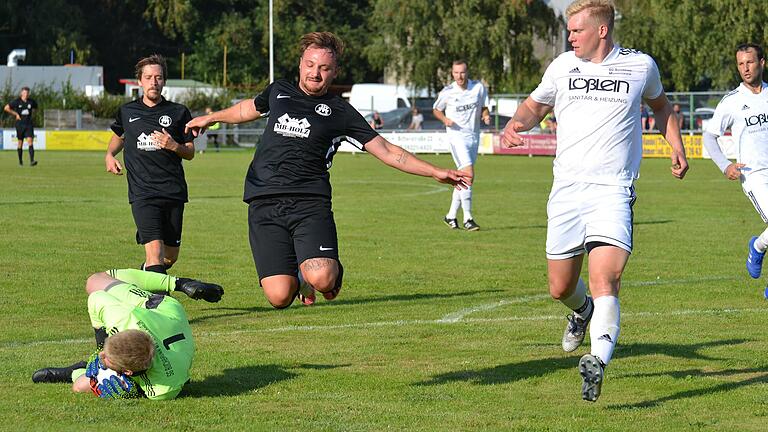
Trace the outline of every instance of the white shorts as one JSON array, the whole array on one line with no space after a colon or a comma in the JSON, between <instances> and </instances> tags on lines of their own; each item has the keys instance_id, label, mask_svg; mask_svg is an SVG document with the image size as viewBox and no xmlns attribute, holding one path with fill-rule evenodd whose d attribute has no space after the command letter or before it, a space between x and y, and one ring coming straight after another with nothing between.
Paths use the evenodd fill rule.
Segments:
<instances>
[{"instance_id":1,"label":"white shorts","mask_svg":"<svg viewBox=\"0 0 768 432\"><path fill-rule=\"evenodd\" d=\"M768 170L761 170L742 177L742 188L745 194L749 199L762 219L764 223L768 223L768 218L766 214L768 211Z\"/></svg>"},{"instance_id":2,"label":"white shorts","mask_svg":"<svg viewBox=\"0 0 768 432\"><path fill-rule=\"evenodd\" d=\"M546 254L548 259L556 260L567 259L585 253L590 247L590 243L607 243L632 253L633 217L632 207L636 199L634 187L582 183L562 182L554 181L547 205L548 223L547 227Z\"/></svg>"},{"instance_id":3,"label":"white shorts","mask_svg":"<svg viewBox=\"0 0 768 432\"><path fill-rule=\"evenodd\" d=\"M446 132L449 142L452 156L457 168L460 169L475 164L477 158L479 146L479 134L468 134L460 132L449 131Z\"/></svg>"}]
</instances>

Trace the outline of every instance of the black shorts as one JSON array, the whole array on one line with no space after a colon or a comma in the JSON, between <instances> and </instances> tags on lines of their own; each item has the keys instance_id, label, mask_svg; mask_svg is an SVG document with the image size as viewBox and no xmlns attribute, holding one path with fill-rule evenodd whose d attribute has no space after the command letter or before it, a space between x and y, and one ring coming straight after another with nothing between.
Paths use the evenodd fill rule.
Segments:
<instances>
[{"instance_id":1,"label":"black shorts","mask_svg":"<svg viewBox=\"0 0 768 432\"><path fill-rule=\"evenodd\" d=\"M162 240L165 245L175 247L179 247L181 244L182 224L183 220L184 202L176 200L162 199L145 199L134 201L131 205L132 212L137 229L136 240L138 244L145 244L154 240Z\"/></svg>"},{"instance_id":2,"label":"black shorts","mask_svg":"<svg viewBox=\"0 0 768 432\"><path fill-rule=\"evenodd\" d=\"M32 124L16 124L16 135L18 140L22 140L26 138L34 138L34 129Z\"/></svg>"},{"instance_id":3,"label":"black shorts","mask_svg":"<svg viewBox=\"0 0 768 432\"><path fill-rule=\"evenodd\" d=\"M298 265L307 259L323 257L338 260L338 248L337 233L329 198L318 196L290 196L256 199L250 202L248 211L249 237L253 257L260 280L266 277L277 275L288 275L297 276Z\"/></svg>"}]
</instances>

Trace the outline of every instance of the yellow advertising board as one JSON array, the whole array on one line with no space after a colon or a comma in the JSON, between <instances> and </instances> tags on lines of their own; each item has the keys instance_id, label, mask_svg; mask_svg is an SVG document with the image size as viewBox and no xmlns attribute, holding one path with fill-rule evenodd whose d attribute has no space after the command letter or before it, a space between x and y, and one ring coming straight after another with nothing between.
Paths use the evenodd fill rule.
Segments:
<instances>
[{"instance_id":1,"label":"yellow advertising board","mask_svg":"<svg viewBox=\"0 0 768 432\"><path fill-rule=\"evenodd\" d=\"M46 150L95 150L106 151L107 145L111 137L114 133L111 131L78 130L76 131L46 131Z\"/></svg>"},{"instance_id":2,"label":"yellow advertising board","mask_svg":"<svg viewBox=\"0 0 768 432\"><path fill-rule=\"evenodd\" d=\"M671 151L671 147L661 134L643 134L643 158L666 158L670 157ZM686 150L686 157L689 159L699 159L703 158L702 151L702 135L682 135L683 143Z\"/></svg>"}]
</instances>

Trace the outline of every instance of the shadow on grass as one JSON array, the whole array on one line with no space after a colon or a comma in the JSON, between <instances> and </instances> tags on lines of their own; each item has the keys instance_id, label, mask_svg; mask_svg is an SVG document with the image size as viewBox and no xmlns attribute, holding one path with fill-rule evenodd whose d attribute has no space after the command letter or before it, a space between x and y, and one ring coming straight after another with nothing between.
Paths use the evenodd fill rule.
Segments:
<instances>
[{"instance_id":1,"label":"shadow on grass","mask_svg":"<svg viewBox=\"0 0 768 432\"><path fill-rule=\"evenodd\" d=\"M286 367L278 365L270 365L248 366L223 370L221 374L207 377L201 381L192 381L185 385L180 396L194 398L198 397L231 396L244 394L267 386L271 384L295 378L300 375L294 371L298 369L319 370L325 370L348 366L349 365L325 365L301 364L293 367Z\"/></svg>"},{"instance_id":2,"label":"shadow on grass","mask_svg":"<svg viewBox=\"0 0 768 432\"><path fill-rule=\"evenodd\" d=\"M576 371L577 361L574 357L565 357L559 356L502 365L490 368L475 370L466 370L436 375L428 380L416 383L415 385L438 385L453 382L469 382L480 385L491 385L508 383L547 375L561 370L570 369ZM615 357L620 358L647 355L666 355L679 358L716 360L699 352L700 350L711 347L737 345L747 341L743 339L729 339L731 340L713 341L696 344L685 345L679 344L647 344L643 343L620 345L616 352Z\"/></svg>"},{"instance_id":3,"label":"shadow on grass","mask_svg":"<svg viewBox=\"0 0 768 432\"><path fill-rule=\"evenodd\" d=\"M483 232L492 231L525 230L531 230L546 229L547 225L536 224L538 225L516 225L498 226L484 225L482 229ZM647 225L666 224L676 222L673 220L650 220L648 221L635 221L632 225Z\"/></svg>"},{"instance_id":4,"label":"shadow on grass","mask_svg":"<svg viewBox=\"0 0 768 432\"><path fill-rule=\"evenodd\" d=\"M489 289L485 290L478 290L458 292L453 293L447 292L415 294L402 294L385 296L367 297L351 299L337 299L329 302L323 300L318 293L318 302L311 308L320 308L332 306L338 306L355 305L388 302L406 302L439 299L444 299L458 297L467 297L482 294L486 294L499 293L505 291L500 289ZM205 311L215 312L216 311L234 311L212 315L196 317L189 320L190 323L198 323L207 320L240 316L247 315L253 313L264 313L274 311L285 314L286 310L280 311L270 307L255 306L248 308L222 307L206 308ZM299 301L295 300L291 308L302 307ZM344 292L342 288L342 297Z\"/></svg>"},{"instance_id":5,"label":"shadow on grass","mask_svg":"<svg viewBox=\"0 0 768 432\"><path fill-rule=\"evenodd\" d=\"M754 376L738 381L732 381L702 388L682 391L659 398L651 400L639 402L632 404L611 405L607 408L616 410L646 408L653 408L670 401L691 398L727 392L740 388L756 384L768 384L768 366L764 366L757 368L733 369L718 371L706 371L699 369L691 369L680 371L664 372L649 374L645 374L629 375L635 377L648 377L669 376L679 379L688 379L688 377L727 377L738 375L748 374Z\"/></svg>"}]
</instances>

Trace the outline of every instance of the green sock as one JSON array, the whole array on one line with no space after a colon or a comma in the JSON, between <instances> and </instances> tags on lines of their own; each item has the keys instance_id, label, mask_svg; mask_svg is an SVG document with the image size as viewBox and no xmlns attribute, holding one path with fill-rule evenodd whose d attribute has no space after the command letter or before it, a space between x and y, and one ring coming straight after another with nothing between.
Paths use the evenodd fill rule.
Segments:
<instances>
[{"instance_id":1,"label":"green sock","mask_svg":"<svg viewBox=\"0 0 768 432\"><path fill-rule=\"evenodd\" d=\"M136 269L114 269L107 272L111 277L136 286L147 291L155 293L165 293L170 294L175 288L177 278L172 276L153 272L149 272Z\"/></svg>"}]
</instances>

